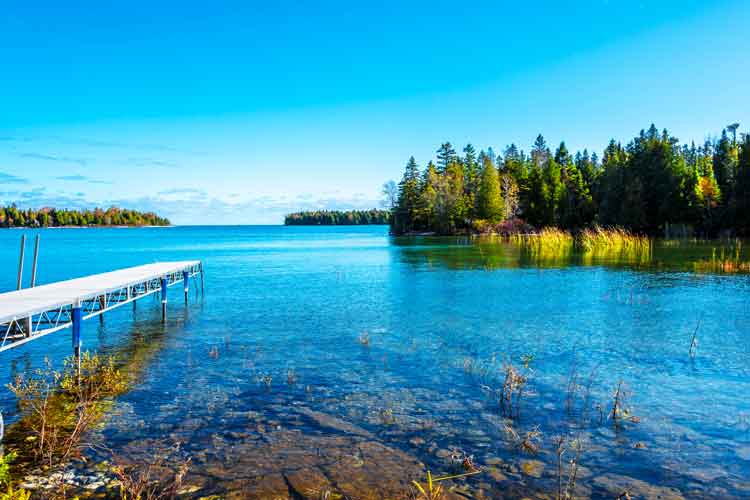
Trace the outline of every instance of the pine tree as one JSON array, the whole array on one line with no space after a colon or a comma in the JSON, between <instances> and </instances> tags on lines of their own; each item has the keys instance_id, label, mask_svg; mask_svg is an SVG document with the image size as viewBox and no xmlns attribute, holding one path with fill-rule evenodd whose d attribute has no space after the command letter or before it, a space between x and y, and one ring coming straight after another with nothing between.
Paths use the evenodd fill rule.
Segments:
<instances>
[{"instance_id":1,"label":"pine tree","mask_svg":"<svg viewBox=\"0 0 750 500\"><path fill-rule=\"evenodd\" d=\"M471 220L476 216L475 209L475 197L478 187L480 172L479 165L474 147L469 143L464 149L464 156L462 164L463 165L464 189L465 200L467 207L467 215Z\"/></svg>"},{"instance_id":2,"label":"pine tree","mask_svg":"<svg viewBox=\"0 0 750 500\"><path fill-rule=\"evenodd\" d=\"M447 143L443 143L437 151L437 162L438 170L442 175L447 169L448 165L452 162L456 160L456 153L452 146L450 142L445 142Z\"/></svg>"},{"instance_id":3,"label":"pine tree","mask_svg":"<svg viewBox=\"0 0 750 500\"><path fill-rule=\"evenodd\" d=\"M477 213L479 218L487 220L493 223L497 223L503 220L505 216L505 208L501 194L498 171L488 157L484 161L477 199Z\"/></svg>"},{"instance_id":4,"label":"pine tree","mask_svg":"<svg viewBox=\"0 0 750 500\"><path fill-rule=\"evenodd\" d=\"M731 197L731 188L734 181L735 173L737 165L737 151L728 137L726 129L722 131L721 137L714 150L713 165L716 178L719 187L726 197Z\"/></svg>"},{"instance_id":5,"label":"pine tree","mask_svg":"<svg viewBox=\"0 0 750 500\"><path fill-rule=\"evenodd\" d=\"M746 236L750 234L750 134L745 134L739 150L734 201L735 207L734 209L736 214L734 223L736 224L740 233Z\"/></svg>"},{"instance_id":6,"label":"pine tree","mask_svg":"<svg viewBox=\"0 0 750 500\"><path fill-rule=\"evenodd\" d=\"M419 189L419 170L416 161L413 156L407 162L402 180L399 184L398 193L398 199L391 222L393 231L397 234L402 234L415 229L418 215Z\"/></svg>"}]
</instances>

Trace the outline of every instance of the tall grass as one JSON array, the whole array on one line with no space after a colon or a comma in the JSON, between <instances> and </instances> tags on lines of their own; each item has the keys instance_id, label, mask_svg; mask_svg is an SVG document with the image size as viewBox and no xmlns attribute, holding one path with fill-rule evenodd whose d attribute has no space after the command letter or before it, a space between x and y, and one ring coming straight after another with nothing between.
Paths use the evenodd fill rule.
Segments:
<instances>
[{"instance_id":1,"label":"tall grass","mask_svg":"<svg viewBox=\"0 0 750 500\"><path fill-rule=\"evenodd\" d=\"M604 228L597 226L590 229L585 229L576 236L576 246L579 251L586 256L595 257L616 257L627 258L642 261L650 258L652 250L652 243L648 237L633 234L622 228Z\"/></svg>"},{"instance_id":2,"label":"tall grass","mask_svg":"<svg viewBox=\"0 0 750 500\"><path fill-rule=\"evenodd\" d=\"M542 261L556 261L566 259L572 255L574 248L574 239L570 232L554 228L546 228L535 234L512 235L510 239L520 245L521 249L535 260Z\"/></svg>"},{"instance_id":3,"label":"tall grass","mask_svg":"<svg viewBox=\"0 0 750 500\"><path fill-rule=\"evenodd\" d=\"M700 272L732 273L745 273L750 272L750 263L742 256L742 243L740 239L735 239L728 242L726 246L713 247L711 258L694 263L694 267L695 271Z\"/></svg>"},{"instance_id":4,"label":"tall grass","mask_svg":"<svg viewBox=\"0 0 750 500\"><path fill-rule=\"evenodd\" d=\"M567 231L554 228L546 228L535 234L519 235L511 236L510 240L518 244L523 252L527 253L535 261L550 263L565 261L576 255L587 261L609 258L638 262L647 262L651 259L652 251L652 242L648 237L636 235L620 228L604 228L597 226L582 231L574 235Z\"/></svg>"}]
</instances>

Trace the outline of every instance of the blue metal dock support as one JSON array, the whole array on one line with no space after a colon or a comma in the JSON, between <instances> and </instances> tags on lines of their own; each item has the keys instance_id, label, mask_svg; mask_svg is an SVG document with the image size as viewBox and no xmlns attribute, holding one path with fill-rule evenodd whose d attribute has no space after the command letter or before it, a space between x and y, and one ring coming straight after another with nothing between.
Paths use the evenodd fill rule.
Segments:
<instances>
[{"instance_id":1,"label":"blue metal dock support","mask_svg":"<svg viewBox=\"0 0 750 500\"><path fill-rule=\"evenodd\" d=\"M168 282L166 278L161 278L161 292L162 314L162 320L166 322L167 302L167 294Z\"/></svg>"},{"instance_id":2,"label":"blue metal dock support","mask_svg":"<svg viewBox=\"0 0 750 500\"><path fill-rule=\"evenodd\" d=\"M184 294L185 300L185 304L187 305L188 304L189 282L189 274L187 270L184 270L183 273Z\"/></svg>"},{"instance_id":3,"label":"blue metal dock support","mask_svg":"<svg viewBox=\"0 0 750 500\"><path fill-rule=\"evenodd\" d=\"M79 302L73 306L71 315L72 327L72 344L74 355L77 360L80 358L80 351L82 343L81 338L82 311L81 304Z\"/></svg>"}]
</instances>

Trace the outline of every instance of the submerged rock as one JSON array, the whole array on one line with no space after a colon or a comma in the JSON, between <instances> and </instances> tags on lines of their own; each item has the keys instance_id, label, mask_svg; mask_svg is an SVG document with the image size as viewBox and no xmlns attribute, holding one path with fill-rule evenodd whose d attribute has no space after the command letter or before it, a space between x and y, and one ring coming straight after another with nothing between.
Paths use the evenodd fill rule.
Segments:
<instances>
[{"instance_id":1,"label":"submerged rock","mask_svg":"<svg viewBox=\"0 0 750 500\"><path fill-rule=\"evenodd\" d=\"M374 435L362 428L328 414L306 408L299 407L294 410L315 421L319 426L348 434L364 437L369 439L373 439Z\"/></svg>"},{"instance_id":2,"label":"submerged rock","mask_svg":"<svg viewBox=\"0 0 750 500\"><path fill-rule=\"evenodd\" d=\"M680 491L674 488L654 485L632 477L611 473L607 473L596 477L592 480L594 485L607 491L615 497L620 495L624 492L628 492L631 498L636 499L680 500L685 500Z\"/></svg>"}]
</instances>

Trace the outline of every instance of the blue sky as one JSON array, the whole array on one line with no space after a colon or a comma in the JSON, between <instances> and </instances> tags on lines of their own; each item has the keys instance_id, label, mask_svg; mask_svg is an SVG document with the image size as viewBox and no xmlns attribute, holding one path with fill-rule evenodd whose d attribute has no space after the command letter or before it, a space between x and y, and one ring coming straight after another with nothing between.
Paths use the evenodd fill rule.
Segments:
<instances>
[{"instance_id":1,"label":"blue sky","mask_svg":"<svg viewBox=\"0 0 750 500\"><path fill-rule=\"evenodd\" d=\"M376 205L382 182L399 178L410 154L423 165L445 139L461 147L468 142L500 151L512 141L527 150L540 131L552 145L564 139L569 147L601 150L610 138L626 141L653 121L683 140L701 141L728 124L750 118L750 36L750 3L739 1L655 1L501 2L340 2L125 2L26 2L9 0L0 21L0 202L77 207L112 204L160 211L177 223L280 223L286 211L314 208L364 208Z\"/></svg>"}]
</instances>

